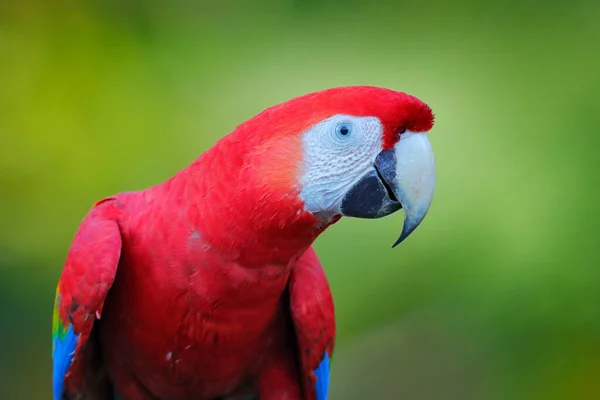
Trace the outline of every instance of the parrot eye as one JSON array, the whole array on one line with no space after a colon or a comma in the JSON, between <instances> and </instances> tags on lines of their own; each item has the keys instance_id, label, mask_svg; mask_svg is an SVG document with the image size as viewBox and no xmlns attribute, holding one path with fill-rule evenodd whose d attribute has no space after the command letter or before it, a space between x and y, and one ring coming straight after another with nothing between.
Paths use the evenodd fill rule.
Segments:
<instances>
[{"instance_id":1,"label":"parrot eye","mask_svg":"<svg viewBox=\"0 0 600 400\"><path fill-rule=\"evenodd\" d=\"M336 132L337 136L341 138L345 138L349 136L351 132L351 128L350 124L344 123L340 123L342 124L338 124L336 128Z\"/></svg>"}]
</instances>

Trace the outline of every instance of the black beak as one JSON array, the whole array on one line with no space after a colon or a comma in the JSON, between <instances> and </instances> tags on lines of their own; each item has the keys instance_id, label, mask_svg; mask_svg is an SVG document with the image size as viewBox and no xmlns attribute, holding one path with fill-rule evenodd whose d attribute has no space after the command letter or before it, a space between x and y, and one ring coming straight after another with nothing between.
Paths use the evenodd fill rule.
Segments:
<instances>
[{"instance_id":1,"label":"black beak","mask_svg":"<svg viewBox=\"0 0 600 400\"><path fill-rule=\"evenodd\" d=\"M376 157L373 168L349 190L343 199L341 209L343 215L362 218L379 218L389 215L402 208L404 213L404 223L402 231L394 246L406 239L420 224L426 216L432 201L436 181L435 164L432 150L428 137L423 133L416 134L407 132L392 149L383 151Z\"/></svg>"},{"instance_id":2,"label":"black beak","mask_svg":"<svg viewBox=\"0 0 600 400\"><path fill-rule=\"evenodd\" d=\"M373 170L369 172L357 183L352 188L345 196L342 202L342 214L346 216L361 218L381 218L401 209L402 205L394 193L393 185L396 174L396 159L394 150L384 150L376 158Z\"/></svg>"}]
</instances>

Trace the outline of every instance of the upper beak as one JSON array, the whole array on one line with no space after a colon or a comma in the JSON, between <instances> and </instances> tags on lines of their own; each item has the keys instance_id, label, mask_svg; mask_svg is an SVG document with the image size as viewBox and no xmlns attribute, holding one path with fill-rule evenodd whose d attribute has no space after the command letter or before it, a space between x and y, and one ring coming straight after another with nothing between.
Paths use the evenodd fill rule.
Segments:
<instances>
[{"instance_id":1,"label":"upper beak","mask_svg":"<svg viewBox=\"0 0 600 400\"><path fill-rule=\"evenodd\" d=\"M415 133L406 131L401 137L393 149L383 151L376 157L374 169L370 171L346 194L342 203L342 215L366 218L379 218L390 214L403 207L404 213L404 224L401 234L393 246L394 247L403 241L416 229L426 216L432 201L435 185L436 175L433 151L427 135L423 133Z\"/></svg>"}]
</instances>

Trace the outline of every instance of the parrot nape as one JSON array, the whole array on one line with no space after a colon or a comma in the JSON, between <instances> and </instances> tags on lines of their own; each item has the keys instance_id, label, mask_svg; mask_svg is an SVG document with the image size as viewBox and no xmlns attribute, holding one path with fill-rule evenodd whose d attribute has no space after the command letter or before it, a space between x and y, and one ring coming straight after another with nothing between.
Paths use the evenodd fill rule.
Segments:
<instances>
[{"instance_id":1,"label":"parrot nape","mask_svg":"<svg viewBox=\"0 0 600 400\"><path fill-rule=\"evenodd\" d=\"M56 292L52 329L53 400L276 400L283 399L324 400L328 397L330 366L335 336L334 306L328 282L312 244L323 231L342 217L379 218L403 209L405 222L397 244L408 236L423 220L431 204L435 183L435 167L432 149L426 134L434 125L431 107L409 94L371 86L353 86L329 89L300 96L267 109L243 123L171 178L148 189L109 196L95 203L78 228L70 248Z\"/></svg>"}]
</instances>

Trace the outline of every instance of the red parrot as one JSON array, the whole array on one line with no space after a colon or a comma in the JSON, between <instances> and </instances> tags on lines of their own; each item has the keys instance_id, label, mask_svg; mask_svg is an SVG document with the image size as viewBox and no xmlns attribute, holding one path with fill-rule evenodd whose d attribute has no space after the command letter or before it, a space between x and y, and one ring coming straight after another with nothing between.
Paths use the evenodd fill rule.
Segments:
<instances>
[{"instance_id":1,"label":"red parrot","mask_svg":"<svg viewBox=\"0 0 600 400\"><path fill-rule=\"evenodd\" d=\"M312 245L315 239L340 217L379 218L404 209L404 227L396 244L406 238L422 221L431 205L435 183L435 169L432 149L426 134L434 125L431 107L411 95L383 88L359 86L329 89L304 95L267 109L242 124L169 180L147 189L113 195L97 202L82 222L72 242L56 292L53 322L53 400L152 400L281 399L324 400L328 397L330 364L335 338L334 304L326 276Z\"/></svg>"}]
</instances>

